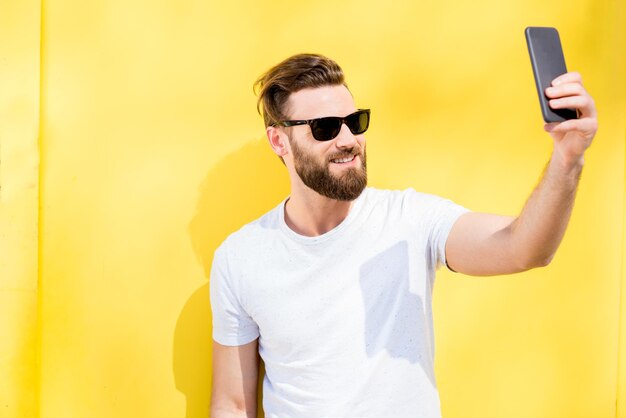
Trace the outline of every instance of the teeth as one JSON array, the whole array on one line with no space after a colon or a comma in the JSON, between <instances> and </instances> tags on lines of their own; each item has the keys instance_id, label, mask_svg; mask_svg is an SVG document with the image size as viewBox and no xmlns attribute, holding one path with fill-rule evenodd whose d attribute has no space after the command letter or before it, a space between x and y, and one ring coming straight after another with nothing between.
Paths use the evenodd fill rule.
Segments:
<instances>
[{"instance_id":1,"label":"teeth","mask_svg":"<svg viewBox=\"0 0 626 418\"><path fill-rule=\"evenodd\" d=\"M343 163L352 161L355 157L354 155L352 156L341 159L337 159L331 160L331 162L336 163Z\"/></svg>"}]
</instances>

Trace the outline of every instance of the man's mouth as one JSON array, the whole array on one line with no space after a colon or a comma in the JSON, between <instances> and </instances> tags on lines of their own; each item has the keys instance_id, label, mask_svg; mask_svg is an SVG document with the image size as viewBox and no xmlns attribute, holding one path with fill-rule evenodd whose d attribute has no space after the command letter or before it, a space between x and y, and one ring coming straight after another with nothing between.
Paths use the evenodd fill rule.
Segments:
<instances>
[{"instance_id":1,"label":"man's mouth","mask_svg":"<svg viewBox=\"0 0 626 418\"><path fill-rule=\"evenodd\" d=\"M333 159L329 160L333 163L338 163L338 164L351 162L356 156L357 155L352 155L343 158Z\"/></svg>"}]
</instances>

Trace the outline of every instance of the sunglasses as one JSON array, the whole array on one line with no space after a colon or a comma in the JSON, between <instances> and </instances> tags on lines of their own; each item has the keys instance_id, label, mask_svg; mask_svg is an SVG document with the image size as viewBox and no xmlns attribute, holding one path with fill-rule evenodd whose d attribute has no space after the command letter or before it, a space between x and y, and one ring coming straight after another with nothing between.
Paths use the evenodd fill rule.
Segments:
<instances>
[{"instance_id":1,"label":"sunglasses","mask_svg":"<svg viewBox=\"0 0 626 418\"><path fill-rule=\"evenodd\" d=\"M370 118L370 109L359 109L359 110L345 117L325 117L308 120L294 120L277 122L272 126L282 126L287 127L307 124L310 126L313 137L319 141L328 141L334 139L339 133L343 124L346 124L352 134L356 135L364 133L368 129Z\"/></svg>"}]
</instances>

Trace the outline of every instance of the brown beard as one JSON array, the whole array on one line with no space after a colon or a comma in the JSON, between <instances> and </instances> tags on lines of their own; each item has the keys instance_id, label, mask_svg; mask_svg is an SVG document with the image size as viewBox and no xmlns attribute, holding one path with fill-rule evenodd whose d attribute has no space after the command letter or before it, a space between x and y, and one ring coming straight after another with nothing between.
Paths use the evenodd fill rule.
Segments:
<instances>
[{"instance_id":1,"label":"brown beard","mask_svg":"<svg viewBox=\"0 0 626 418\"><path fill-rule=\"evenodd\" d=\"M330 159L325 164L320 164L312 155L308 154L289 137L294 159L295 170L305 185L322 195L331 199L343 201L351 201L357 198L362 192L367 184L366 161L366 155L365 150L359 153L360 147L354 147L344 151L341 156L336 156L331 159L344 157L350 155L355 155L361 158L362 166L360 169L354 168L347 169L341 177L337 177L332 174L329 169Z\"/></svg>"}]
</instances>

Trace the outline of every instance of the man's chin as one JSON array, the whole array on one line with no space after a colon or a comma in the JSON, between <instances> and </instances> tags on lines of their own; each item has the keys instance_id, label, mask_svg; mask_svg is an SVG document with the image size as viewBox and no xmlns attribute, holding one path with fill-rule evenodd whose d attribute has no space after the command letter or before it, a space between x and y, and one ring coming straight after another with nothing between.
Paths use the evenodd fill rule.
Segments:
<instances>
[{"instance_id":1,"label":"man's chin","mask_svg":"<svg viewBox=\"0 0 626 418\"><path fill-rule=\"evenodd\" d=\"M319 170L305 170L306 167L296 167L296 171L303 183L312 190L320 195L334 200L343 201L352 201L359 197L367 185L367 177L365 167L360 165L359 160L356 167L352 167L338 168L334 169L328 166ZM330 165L335 165L331 162Z\"/></svg>"},{"instance_id":2,"label":"man's chin","mask_svg":"<svg viewBox=\"0 0 626 418\"><path fill-rule=\"evenodd\" d=\"M334 177L338 184L330 190L318 190L318 193L335 200L344 201L352 201L359 197L363 191L367 186L367 178L356 178L358 170L353 170L353 173L347 173L340 178ZM347 179L351 175L355 177ZM350 183L352 184L345 184Z\"/></svg>"}]
</instances>

